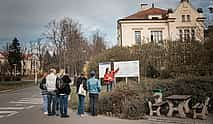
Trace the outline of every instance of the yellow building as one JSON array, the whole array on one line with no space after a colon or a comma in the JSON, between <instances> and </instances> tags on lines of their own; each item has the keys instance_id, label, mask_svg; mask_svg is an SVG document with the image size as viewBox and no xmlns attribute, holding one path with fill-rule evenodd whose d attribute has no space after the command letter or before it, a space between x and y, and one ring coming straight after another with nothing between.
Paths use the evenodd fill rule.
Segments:
<instances>
[{"instance_id":1,"label":"yellow building","mask_svg":"<svg viewBox=\"0 0 213 124\"><path fill-rule=\"evenodd\" d=\"M205 27L204 25L205 17L203 16L202 9L195 9L191 4L189 0L181 0L178 6L174 11L170 9L167 10L159 8L155 8L153 4L151 8L143 7L143 3L140 11L132 15L126 17L117 21L117 27L118 45L121 46L130 46L138 44L142 44L150 42L162 43L168 40L174 41L177 40L185 41L188 40L194 40L203 41L204 37L204 31Z\"/></svg>"}]
</instances>

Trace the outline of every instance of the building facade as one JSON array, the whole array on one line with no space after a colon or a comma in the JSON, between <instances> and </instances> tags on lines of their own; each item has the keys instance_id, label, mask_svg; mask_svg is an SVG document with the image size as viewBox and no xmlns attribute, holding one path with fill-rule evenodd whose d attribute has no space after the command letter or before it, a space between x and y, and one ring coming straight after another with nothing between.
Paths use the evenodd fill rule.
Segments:
<instances>
[{"instance_id":1,"label":"building facade","mask_svg":"<svg viewBox=\"0 0 213 124\"><path fill-rule=\"evenodd\" d=\"M24 54L23 56L23 60L21 62L21 71L20 73L24 75L33 75L35 72L35 68L34 68L35 66L35 62L37 66L37 72L39 67L40 69L40 63L38 59L34 59L36 58L31 54ZM7 62L8 64L7 59L8 54L4 52L0 52L0 70L2 73L1 69L2 71L2 66L4 66ZM9 70L6 72L9 73Z\"/></svg>"},{"instance_id":2,"label":"building facade","mask_svg":"<svg viewBox=\"0 0 213 124\"><path fill-rule=\"evenodd\" d=\"M154 5L150 8L145 7L144 8L143 3L140 11L132 15L126 17L117 21L117 31L118 45L121 46L131 46L139 44L139 45L150 42L162 43L168 40L173 41L179 40L183 41L190 40L194 40L203 41L204 39L204 34L205 26L204 24L205 18L203 14L202 9L195 9L191 4L189 0L181 0L179 4L175 10L169 9L167 10L154 7Z\"/></svg>"}]
</instances>

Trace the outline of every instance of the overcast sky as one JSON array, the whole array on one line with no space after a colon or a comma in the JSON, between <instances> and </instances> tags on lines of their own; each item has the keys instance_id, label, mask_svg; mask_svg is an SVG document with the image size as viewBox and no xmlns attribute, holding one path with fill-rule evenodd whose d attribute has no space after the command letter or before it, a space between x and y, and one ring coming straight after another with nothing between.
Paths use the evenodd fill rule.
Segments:
<instances>
[{"instance_id":1,"label":"overcast sky","mask_svg":"<svg viewBox=\"0 0 213 124\"><path fill-rule=\"evenodd\" d=\"M100 30L104 34L107 41L107 45L110 47L117 44L116 35L116 23L119 18L125 17L134 13L138 11L140 7L140 2L151 4L151 3L155 3L155 7L166 8L176 8L180 0L0 0L0 45L2 45L16 37L23 42L28 42L31 40L36 40L45 30L44 26L50 21L54 19L58 20L64 17L69 17L79 22L82 26L82 30L87 37L96 30ZM195 8L201 7L206 8L209 4L209 0L190 0Z\"/></svg>"}]
</instances>

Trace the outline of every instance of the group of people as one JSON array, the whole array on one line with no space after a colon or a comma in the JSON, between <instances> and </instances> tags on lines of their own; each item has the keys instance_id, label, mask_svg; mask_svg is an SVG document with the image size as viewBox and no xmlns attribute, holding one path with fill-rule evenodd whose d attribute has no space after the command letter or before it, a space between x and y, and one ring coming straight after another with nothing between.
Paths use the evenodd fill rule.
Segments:
<instances>
[{"instance_id":1,"label":"group of people","mask_svg":"<svg viewBox=\"0 0 213 124\"><path fill-rule=\"evenodd\" d=\"M51 116L55 115L63 117L69 117L68 112L68 95L70 94L71 90L70 85L69 85L71 81L68 75L66 75L64 70L62 68L56 75L56 69L51 69L50 68L49 73L44 73L44 75L40 84L40 89L43 91L41 92L43 99L43 111L45 115Z\"/></svg>"},{"instance_id":2,"label":"group of people","mask_svg":"<svg viewBox=\"0 0 213 124\"><path fill-rule=\"evenodd\" d=\"M64 70L62 69L60 70L58 74L56 74L56 70L54 69L50 69L49 73L45 73L39 86L42 92L41 92L43 99L43 111L46 115L50 116L54 115L64 117L69 117L68 110L68 97L71 91L70 84L71 81L68 75L66 75ZM78 95L78 115L82 117L84 116L85 106L85 98L88 93L89 93L89 104L90 102L89 109L92 116L97 116L97 109L98 97L101 90L101 84L99 80L95 77L95 71L91 71L90 73L90 77L88 80L83 72L81 75L77 80L76 85L76 92Z\"/></svg>"},{"instance_id":3,"label":"group of people","mask_svg":"<svg viewBox=\"0 0 213 124\"><path fill-rule=\"evenodd\" d=\"M81 117L84 116L85 105L84 100L85 102L85 97L88 91L89 95L89 106L90 114L93 116L97 116L97 111L98 97L101 90L101 84L99 80L95 77L95 71L91 71L90 74L90 79L89 77L88 81L83 72L80 77L77 79L76 92L78 95L79 102L78 105L78 113Z\"/></svg>"},{"instance_id":4,"label":"group of people","mask_svg":"<svg viewBox=\"0 0 213 124\"><path fill-rule=\"evenodd\" d=\"M104 82L107 86L107 92L112 91L112 86L115 81L115 75L119 70L119 69L118 67L115 71L113 68L110 72L109 68L106 68L106 70L104 76Z\"/></svg>"}]
</instances>

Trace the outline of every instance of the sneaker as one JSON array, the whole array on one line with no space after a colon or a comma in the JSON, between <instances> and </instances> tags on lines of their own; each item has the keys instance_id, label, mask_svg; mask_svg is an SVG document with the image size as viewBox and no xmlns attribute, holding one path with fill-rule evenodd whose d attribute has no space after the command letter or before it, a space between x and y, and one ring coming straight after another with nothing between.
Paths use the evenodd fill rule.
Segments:
<instances>
[{"instance_id":1,"label":"sneaker","mask_svg":"<svg viewBox=\"0 0 213 124\"><path fill-rule=\"evenodd\" d=\"M80 114L80 117L85 117L85 115L84 114Z\"/></svg>"},{"instance_id":2,"label":"sneaker","mask_svg":"<svg viewBox=\"0 0 213 124\"><path fill-rule=\"evenodd\" d=\"M48 115L48 112L44 112L44 115Z\"/></svg>"},{"instance_id":3,"label":"sneaker","mask_svg":"<svg viewBox=\"0 0 213 124\"><path fill-rule=\"evenodd\" d=\"M64 115L65 118L71 117L68 115Z\"/></svg>"},{"instance_id":4,"label":"sneaker","mask_svg":"<svg viewBox=\"0 0 213 124\"><path fill-rule=\"evenodd\" d=\"M68 115L61 115L61 118L68 118L70 116Z\"/></svg>"},{"instance_id":5,"label":"sneaker","mask_svg":"<svg viewBox=\"0 0 213 124\"><path fill-rule=\"evenodd\" d=\"M48 113L48 116L54 116L54 114Z\"/></svg>"}]
</instances>

